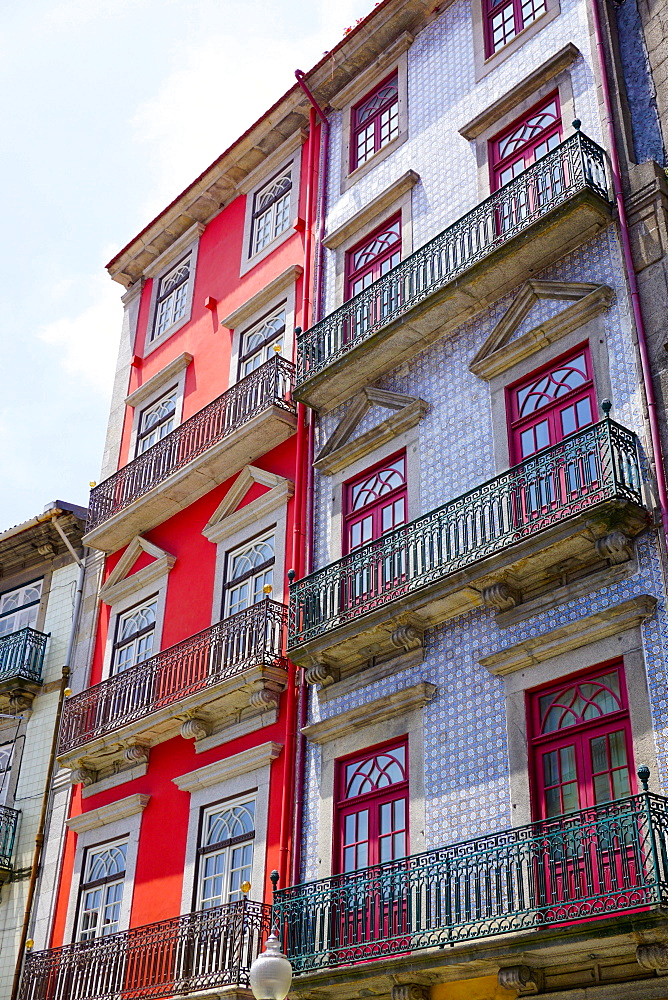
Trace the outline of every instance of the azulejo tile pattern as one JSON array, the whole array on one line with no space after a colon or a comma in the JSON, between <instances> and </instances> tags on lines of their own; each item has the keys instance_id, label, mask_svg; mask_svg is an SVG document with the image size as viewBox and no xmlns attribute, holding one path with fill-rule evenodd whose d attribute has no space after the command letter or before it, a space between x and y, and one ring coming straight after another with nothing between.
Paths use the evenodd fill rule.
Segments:
<instances>
[{"instance_id":1,"label":"azulejo tile pattern","mask_svg":"<svg viewBox=\"0 0 668 1000\"><path fill-rule=\"evenodd\" d=\"M436 684L438 695L424 709L425 841L429 848L512 826L503 681L490 675L478 662L481 657L642 593L657 597L657 613L642 629L660 785L668 793L668 617L660 559L654 536L650 530L637 540L637 573L622 582L604 587L501 631L492 612L480 608L434 629L427 636L424 663L322 704L311 696L310 721L332 716L423 680ZM560 16L478 84L474 83L471 14L469 0L458 0L418 35L409 51L409 140L341 197L338 187L341 135L341 114L332 117L332 134L328 229L335 229L409 167L422 176L412 200L414 246L419 246L480 201L474 149L456 130L570 40L582 53L571 68L575 110L589 136L601 142L585 5L579 0L562 0ZM488 385L469 372L469 362L511 303L516 291L464 323L452 333L380 381L380 387L426 398L431 408L420 424L420 510L427 512L496 474L494 434L506 434L505 427L493 427ZM642 406L631 331L632 325L617 233L613 224L594 239L535 276L546 280L604 282L616 290L614 300L603 318L615 419L643 436ZM317 857L320 798L320 749L309 745L307 753L307 788L303 843L303 877L318 878L330 860ZM315 566L321 566L340 555L331 548L331 480L316 475ZM541 299L515 333L516 337L565 305ZM319 420L316 445L321 447L346 411L347 403ZM388 412L375 406L363 418L353 436L358 436L384 419ZM334 308L334 256L329 254L326 263L327 310Z\"/></svg>"}]
</instances>

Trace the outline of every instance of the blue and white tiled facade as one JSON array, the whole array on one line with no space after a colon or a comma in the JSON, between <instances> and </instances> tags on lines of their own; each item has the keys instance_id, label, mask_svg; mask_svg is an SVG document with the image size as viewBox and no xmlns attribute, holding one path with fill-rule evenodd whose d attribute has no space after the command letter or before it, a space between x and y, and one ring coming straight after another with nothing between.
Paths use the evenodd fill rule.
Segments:
<instances>
[{"instance_id":1,"label":"blue and white tiled facade","mask_svg":"<svg viewBox=\"0 0 668 1000\"><path fill-rule=\"evenodd\" d=\"M668 793L668 621L660 556L654 535L648 531L637 540L637 574L501 630L491 610L477 609L428 632L423 663L323 703L311 696L310 722L333 716L423 680L436 684L438 695L424 708L425 840L428 849L512 826L504 683L478 664L481 657L642 593L657 597L657 614L642 627L661 787ZM410 168L422 178L412 193L413 243L417 248L479 202L475 150L456 130L562 47L572 41L582 54L570 68L576 111L588 136L602 142L585 6L577 0L564 0L559 16L478 84L474 82L472 21L469 0L458 0L419 34L408 51L409 139L343 195L339 195L341 113L333 117L327 231L334 230ZM489 385L469 371L470 362L514 299L514 291L378 382L379 387L424 398L431 408L419 425L420 507L425 513L496 475ZM627 288L616 229L612 224L598 236L534 277L557 281L601 282L614 289L615 296L603 319L609 359L614 419L645 437ZM319 747L308 747L302 874L305 879L318 878ZM331 550L331 480L316 476L315 530L315 569L339 555ZM514 336L518 336L565 306L548 299L537 302ZM350 405L345 403L318 422L316 450L323 445ZM337 307L333 254L326 261L326 313ZM355 431L357 436L385 418L388 412L372 407Z\"/></svg>"}]
</instances>

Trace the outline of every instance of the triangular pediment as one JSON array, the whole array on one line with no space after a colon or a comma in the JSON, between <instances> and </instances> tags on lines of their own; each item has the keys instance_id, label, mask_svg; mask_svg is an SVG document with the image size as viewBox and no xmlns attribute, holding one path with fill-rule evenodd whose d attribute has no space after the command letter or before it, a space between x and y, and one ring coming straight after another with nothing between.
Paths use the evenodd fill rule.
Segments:
<instances>
[{"instance_id":1,"label":"triangular pediment","mask_svg":"<svg viewBox=\"0 0 668 1000\"><path fill-rule=\"evenodd\" d=\"M480 378L489 380L505 371L518 362L583 325L608 308L614 293L608 285L582 282L533 281L527 282L521 287L510 306L489 335L469 366L471 371Z\"/></svg>"},{"instance_id":2,"label":"triangular pediment","mask_svg":"<svg viewBox=\"0 0 668 1000\"><path fill-rule=\"evenodd\" d=\"M371 387L366 387L354 397L345 414L317 456L314 465L322 474L331 475L355 461L419 422L429 408L427 403L421 398ZM356 436L361 423L373 406L392 412L371 428Z\"/></svg>"},{"instance_id":3,"label":"triangular pediment","mask_svg":"<svg viewBox=\"0 0 668 1000\"><path fill-rule=\"evenodd\" d=\"M294 485L291 480L273 473L248 465L239 474L210 518L202 532L214 544L257 519L263 513L286 502L294 494ZM265 492L240 507L248 492L257 483L267 488Z\"/></svg>"},{"instance_id":4,"label":"triangular pediment","mask_svg":"<svg viewBox=\"0 0 668 1000\"><path fill-rule=\"evenodd\" d=\"M122 556L100 589L99 596L104 603L113 604L135 590L140 590L169 571L176 560L174 556L142 536L136 536L129 544ZM135 568L140 558L143 564L140 569ZM143 556L149 556L150 560L146 563Z\"/></svg>"}]
</instances>

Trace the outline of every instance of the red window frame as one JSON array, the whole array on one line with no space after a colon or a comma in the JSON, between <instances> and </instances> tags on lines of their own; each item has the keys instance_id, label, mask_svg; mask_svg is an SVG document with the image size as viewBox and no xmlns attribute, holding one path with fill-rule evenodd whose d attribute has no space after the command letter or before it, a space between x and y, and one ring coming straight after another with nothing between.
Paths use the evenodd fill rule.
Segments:
<instances>
[{"instance_id":1,"label":"red window frame","mask_svg":"<svg viewBox=\"0 0 668 1000\"><path fill-rule=\"evenodd\" d=\"M406 523L407 517L407 466L406 451L402 450L389 458L377 463L344 483L343 488L344 529L342 551L346 554L357 549L362 545L380 538L385 534ZM403 461L403 482L387 490L370 503L354 508L356 489L362 484L387 471L386 480L388 484L397 477L390 475L391 470ZM360 525L359 540L352 534L356 525ZM399 508L403 503L403 518Z\"/></svg>"},{"instance_id":2,"label":"red window frame","mask_svg":"<svg viewBox=\"0 0 668 1000\"><path fill-rule=\"evenodd\" d=\"M584 342L542 366L506 388L506 406L511 464L516 464L544 449L551 446L594 422L596 418L596 401L591 354L588 342ZM520 400L521 392L529 387L540 388L540 383L549 375L569 368L569 364L582 356L584 357L586 379L582 383L558 396L553 395L551 402L522 414ZM528 434L532 431L535 447L533 452L527 451ZM557 388L557 383L551 379L547 389ZM565 422L572 419L572 425ZM528 394L527 399L536 393Z\"/></svg>"},{"instance_id":3,"label":"red window frame","mask_svg":"<svg viewBox=\"0 0 668 1000\"><path fill-rule=\"evenodd\" d=\"M485 54L487 59L502 49L526 27L548 11L547 0L499 0L482 0L484 13Z\"/></svg>"},{"instance_id":4,"label":"red window frame","mask_svg":"<svg viewBox=\"0 0 668 1000\"><path fill-rule=\"evenodd\" d=\"M346 253L346 299L351 298L387 272L400 261L402 248L401 223L401 214L398 213L383 223ZM354 288L362 281L362 287Z\"/></svg>"},{"instance_id":5,"label":"red window frame","mask_svg":"<svg viewBox=\"0 0 668 1000\"><path fill-rule=\"evenodd\" d=\"M577 782L578 804L574 807L581 810L595 807L613 799L602 799L597 793L595 778L621 769L619 765L605 769L595 770L591 742L605 736L609 759L610 734L623 732L626 754L625 768L628 780L628 791L621 796L636 794L636 787L632 737L628 705L628 698L623 661L615 659L566 677L527 693L527 704L530 738L530 779L532 790L532 807L535 820L549 820L563 814L555 811L548 805L545 792L560 786L560 799L563 805L564 776L569 784ZM545 699L548 705L550 698L574 689L579 692L582 686L595 685L596 680L614 672L617 674L619 684L618 709L598 715L591 709L592 718L547 732L542 732L543 721L547 716L547 705L543 703L543 720L541 716L541 700ZM574 761L576 766L575 779L563 773L563 762L559 760L559 773L556 782L546 782L546 767L543 762L548 753L560 753L563 749L572 746L576 747Z\"/></svg>"},{"instance_id":6,"label":"red window frame","mask_svg":"<svg viewBox=\"0 0 668 1000\"><path fill-rule=\"evenodd\" d=\"M398 70L395 70L351 109L350 172L368 161L399 134L399 107Z\"/></svg>"},{"instance_id":7,"label":"red window frame","mask_svg":"<svg viewBox=\"0 0 668 1000\"><path fill-rule=\"evenodd\" d=\"M409 830L409 760L408 736L406 735L340 758L336 761L335 780L335 815L333 868L335 874L345 874L344 857L345 848L352 845L352 841L346 841L345 832L346 817L368 810L368 852L365 865L347 871L364 869L407 857L410 853ZM388 755L401 748L404 756L404 780L354 796L346 797L346 772L349 765ZM389 806L394 814L393 804L403 800L404 827L397 827L387 834L381 831L382 806ZM405 850L394 857L381 859L381 840L403 834ZM357 843L365 842L358 839Z\"/></svg>"},{"instance_id":8,"label":"red window frame","mask_svg":"<svg viewBox=\"0 0 668 1000\"><path fill-rule=\"evenodd\" d=\"M562 141L563 130L559 95L558 91L554 91L513 122L489 141L489 154L491 191L499 189ZM550 120L551 109L554 104L554 114ZM502 180L503 176L508 173L512 174Z\"/></svg>"}]
</instances>

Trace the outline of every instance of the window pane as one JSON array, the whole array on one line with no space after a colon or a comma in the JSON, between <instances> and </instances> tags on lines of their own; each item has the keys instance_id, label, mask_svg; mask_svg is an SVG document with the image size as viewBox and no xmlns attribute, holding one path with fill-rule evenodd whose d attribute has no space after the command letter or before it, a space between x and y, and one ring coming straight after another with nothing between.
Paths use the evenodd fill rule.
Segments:
<instances>
[{"instance_id":1,"label":"window pane","mask_svg":"<svg viewBox=\"0 0 668 1000\"><path fill-rule=\"evenodd\" d=\"M605 736L591 740L591 747L592 769L594 773L605 771L608 769L607 740Z\"/></svg>"},{"instance_id":2,"label":"window pane","mask_svg":"<svg viewBox=\"0 0 668 1000\"><path fill-rule=\"evenodd\" d=\"M610 758L610 763L612 767L618 767L626 765L627 761L625 733L622 730L609 734Z\"/></svg>"}]
</instances>

